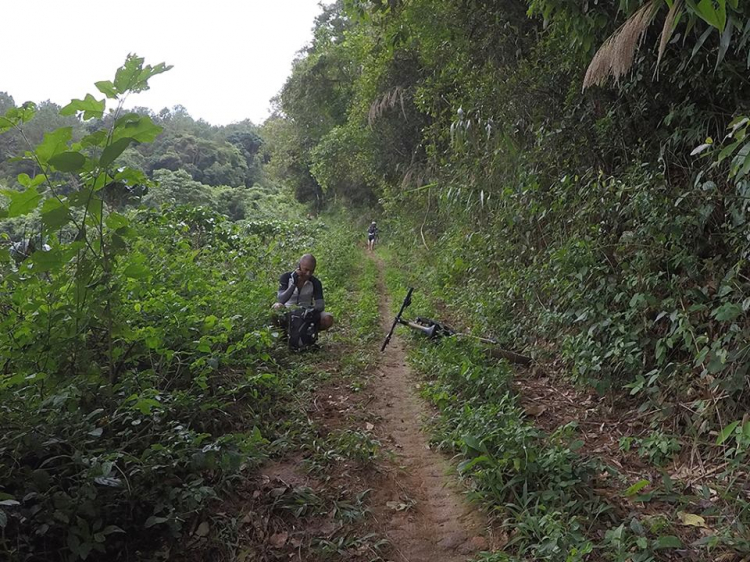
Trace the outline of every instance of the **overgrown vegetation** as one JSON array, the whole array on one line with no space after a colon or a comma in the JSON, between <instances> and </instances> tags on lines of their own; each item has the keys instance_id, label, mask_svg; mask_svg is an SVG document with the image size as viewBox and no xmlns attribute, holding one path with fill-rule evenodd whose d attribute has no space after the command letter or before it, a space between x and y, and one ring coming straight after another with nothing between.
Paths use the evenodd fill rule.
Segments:
<instances>
[{"instance_id":1,"label":"overgrown vegetation","mask_svg":"<svg viewBox=\"0 0 750 562\"><path fill-rule=\"evenodd\" d=\"M650 422L646 431L631 435L629 444L652 470L695 475L679 484L683 497L706 497L706 490L725 490L706 500L681 504L717 520L704 537L689 537L694 550L719 543L742 554L746 533L743 462L746 458L749 279L748 268L747 174L750 170L747 128L748 11L740 2L570 2L563 0L521 2L423 1L360 2L355 0L333 4L317 22L315 40L295 68L280 97L280 135L270 148L273 159L297 150L299 167L289 177L301 195L348 201L353 207L378 203L387 220L380 229L398 248L397 261L412 264L416 288L438 294L446 312L508 347L526 351L567 379L629 404ZM604 517L602 536L592 542L597 549L606 544L626 557L648 537ZM676 543L669 538L641 558L667 559ZM471 409L491 406L498 397L469 394ZM447 401L463 394L452 378L450 386L435 391ZM449 364L428 368L462 374L462 367ZM660 487L649 499L672 495L672 485ZM445 417L458 427L467 422L446 409ZM502 390L505 375L485 385ZM498 504L512 501L502 492L493 497ZM681 525L672 512L669 524Z\"/></svg>"},{"instance_id":2,"label":"overgrown vegetation","mask_svg":"<svg viewBox=\"0 0 750 562\"><path fill-rule=\"evenodd\" d=\"M0 441L0 551L11 560L139 560L186 556L234 559L292 548L350 560L349 548L379 549L382 541L369 533L357 534L353 521L365 513L359 491L337 490L324 494L293 488L269 495L257 478L261 463L309 446L319 431L308 419L302 401L322 379L314 359L291 363L269 314L277 277L305 251L315 251L332 308L342 324L330 352L354 338L361 339L376 317L370 294L354 302L367 312L361 319L343 305L359 292L359 282L372 284L372 270L360 273L351 231L316 220L286 221L278 200L263 201L251 220L232 222L207 200L160 210L138 204L138 197L123 207L113 195L112 185L149 186L146 199L171 190L185 194L195 181L181 173L154 174L157 185L140 170L120 165L129 146L152 142L163 130L147 114L122 111L120 99L146 88L151 77L169 69L131 55L111 80L96 85L117 107L104 119L105 102L89 95L61 109L89 133L76 139L71 125L45 133L40 143L27 145L24 159L37 173L17 177L22 189L4 190L9 205L0 212L8 221L37 215L27 243L0 250L0 410L4 426ZM324 515L337 507L341 524L316 535L313 529L291 542L285 540L285 517ZM34 121L34 105L10 108L0 120L0 129L27 139L26 126ZM329 440L334 449L362 456L370 445L344 433ZM273 540L253 523L264 518L280 528ZM232 506L228 499L239 490L254 494L246 505Z\"/></svg>"},{"instance_id":3,"label":"overgrown vegetation","mask_svg":"<svg viewBox=\"0 0 750 562\"><path fill-rule=\"evenodd\" d=\"M506 552L486 555L485 560L667 560L686 553L700 557L747 557L748 376L750 286L748 225L750 14L737 0L580 2L565 0L344 1L326 6L277 101L279 111L260 128L249 122L218 128L193 119L182 109L124 112L121 101L169 68L130 56L113 80L96 83L111 107L91 94L62 108L49 103L17 105L8 94L0 96L0 153L21 156L1 163L0 408L6 430L0 440L0 550L19 559L152 556L200 541L205 550L240 556L239 538L293 545L283 526L294 518L336 513L337 533L300 536L298 546L325 557L379 556L381 542L349 524L366 513L366 492L335 482L325 492L302 486L258 487L252 513L279 527L273 536L231 514L207 520L207 506L253 478L263 460L302 450L311 473L322 478L339 462L362 469L383 451L369 432L344 428L321 433L299 402L330 376L311 358L279 359L267 314L275 277L307 248L317 252L330 304L344 329L330 334L339 372L356 393L372 360L370 345L356 350L351 341L370 343L377 321L374 264L360 264L355 232L327 226L304 211L342 205L361 222L377 214L384 240L390 242L389 287L396 293L409 282L446 316L524 352L564 383L592 389L646 424L618 438L618 451L637 456L643 474L638 478L581 447L581 430L574 422L545 433L524 417L512 369L464 341L414 347L412 362L425 377L424 394L443 414L434 434L439 445L462 456L461 472L509 531ZM222 540L206 539L215 526Z\"/></svg>"}]
</instances>

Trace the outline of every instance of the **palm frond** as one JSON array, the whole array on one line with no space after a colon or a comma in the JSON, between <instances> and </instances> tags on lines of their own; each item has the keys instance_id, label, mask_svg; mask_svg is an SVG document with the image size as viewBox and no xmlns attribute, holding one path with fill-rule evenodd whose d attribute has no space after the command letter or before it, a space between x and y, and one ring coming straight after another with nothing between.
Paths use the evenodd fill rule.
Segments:
<instances>
[{"instance_id":1,"label":"palm frond","mask_svg":"<svg viewBox=\"0 0 750 562\"><path fill-rule=\"evenodd\" d=\"M583 86L584 90L593 85L603 85L610 76L617 82L631 69L636 51L643 39L646 31L652 22L664 0L651 0L626 20L621 27L610 36L599 49L590 63L585 76Z\"/></svg>"},{"instance_id":2,"label":"palm frond","mask_svg":"<svg viewBox=\"0 0 750 562\"><path fill-rule=\"evenodd\" d=\"M682 11L684 0L674 0L674 1L666 17L662 31L658 50L657 65L656 63L655 75L658 79L658 71L661 60L666 50L668 44L673 34L675 27L675 23L679 17Z\"/></svg>"}]
</instances>

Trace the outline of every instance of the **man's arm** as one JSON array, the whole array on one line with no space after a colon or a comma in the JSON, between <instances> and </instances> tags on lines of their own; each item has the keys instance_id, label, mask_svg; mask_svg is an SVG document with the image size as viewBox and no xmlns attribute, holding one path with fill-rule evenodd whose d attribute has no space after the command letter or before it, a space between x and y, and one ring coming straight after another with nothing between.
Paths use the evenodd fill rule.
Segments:
<instances>
[{"instance_id":1,"label":"man's arm","mask_svg":"<svg viewBox=\"0 0 750 562\"><path fill-rule=\"evenodd\" d=\"M290 299L293 294L296 287L295 283L289 283L291 277L293 280L293 273L284 273L279 280L279 288L277 292L277 302L283 304L284 304Z\"/></svg>"},{"instance_id":2,"label":"man's arm","mask_svg":"<svg viewBox=\"0 0 750 562\"><path fill-rule=\"evenodd\" d=\"M323 293L322 283L316 278L312 279L313 287L313 305L315 310L319 312L323 312L325 308L324 302Z\"/></svg>"}]
</instances>

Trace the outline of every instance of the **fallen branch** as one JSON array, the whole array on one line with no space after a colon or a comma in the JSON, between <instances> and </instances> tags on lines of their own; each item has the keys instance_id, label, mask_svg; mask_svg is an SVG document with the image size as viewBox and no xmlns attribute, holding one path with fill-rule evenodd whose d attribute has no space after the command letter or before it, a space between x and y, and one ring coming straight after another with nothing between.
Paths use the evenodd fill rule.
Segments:
<instances>
[{"instance_id":1,"label":"fallen branch","mask_svg":"<svg viewBox=\"0 0 750 562\"><path fill-rule=\"evenodd\" d=\"M513 363L528 366L533 362L532 358L513 351L511 351L497 347L488 349L488 354L493 357L503 359Z\"/></svg>"}]
</instances>

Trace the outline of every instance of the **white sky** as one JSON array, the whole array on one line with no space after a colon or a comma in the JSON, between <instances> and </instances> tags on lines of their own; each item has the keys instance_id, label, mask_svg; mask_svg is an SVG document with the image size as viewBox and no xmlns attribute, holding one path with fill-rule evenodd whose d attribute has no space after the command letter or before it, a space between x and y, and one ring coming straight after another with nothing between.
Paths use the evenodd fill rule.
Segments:
<instances>
[{"instance_id":1,"label":"white sky","mask_svg":"<svg viewBox=\"0 0 750 562\"><path fill-rule=\"evenodd\" d=\"M115 71L131 52L145 58L146 65L166 62L175 68L150 80L150 91L131 96L129 105L145 106L155 110L179 104L185 106L192 117L220 125L248 118L258 124L269 115L270 100L281 88L289 74L295 54L311 40L314 19L322 10L317 0L129 0L122 2L107 0L3 0L1 13L4 24L0 33L0 91L7 91L17 103L49 100L62 105L91 92L98 100L104 97L94 86L94 82L113 79Z\"/></svg>"}]
</instances>

